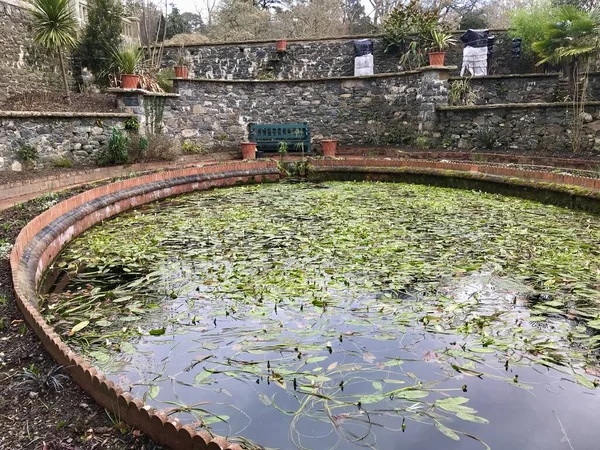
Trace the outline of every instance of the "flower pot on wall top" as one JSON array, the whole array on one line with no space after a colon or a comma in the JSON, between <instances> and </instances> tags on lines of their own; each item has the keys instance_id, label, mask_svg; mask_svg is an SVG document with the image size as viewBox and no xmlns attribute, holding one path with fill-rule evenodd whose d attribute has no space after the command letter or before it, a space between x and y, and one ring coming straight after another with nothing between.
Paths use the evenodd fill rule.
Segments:
<instances>
[{"instance_id":1,"label":"flower pot on wall top","mask_svg":"<svg viewBox=\"0 0 600 450\"><path fill-rule=\"evenodd\" d=\"M251 159L255 159L256 157L256 146L257 144L253 142L241 142L242 159L246 160Z\"/></svg>"},{"instance_id":2,"label":"flower pot on wall top","mask_svg":"<svg viewBox=\"0 0 600 450\"><path fill-rule=\"evenodd\" d=\"M323 156L326 157L335 157L337 146L338 139L329 139L327 140L323 140L321 141Z\"/></svg>"},{"instance_id":3,"label":"flower pot on wall top","mask_svg":"<svg viewBox=\"0 0 600 450\"><path fill-rule=\"evenodd\" d=\"M444 66L445 58L445 52L430 52L429 55L429 62L430 66Z\"/></svg>"},{"instance_id":4,"label":"flower pot on wall top","mask_svg":"<svg viewBox=\"0 0 600 450\"><path fill-rule=\"evenodd\" d=\"M287 41L285 40L277 40L276 43L276 50L279 52L285 52L287 47Z\"/></svg>"},{"instance_id":5,"label":"flower pot on wall top","mask_svg":"<svg viewBox=\"0 0 600 450\"><path fill-rule=\"evenodd\" d=\"M137 89L139 81L139 76L134 74L122 74L121 77L121 87L124 89Z\"/></svg>"},{"instance_id":6,"label":"flower pot on wall top","mask_svg":"<svg viewBox=\"0 0 600 450\"><path fill-rule=\"evenodd\" d=\"M174 66L175 76L177 78L188 78L189 76L189 71L188 67L184 66Z\"/></svg>"}]
</instances>

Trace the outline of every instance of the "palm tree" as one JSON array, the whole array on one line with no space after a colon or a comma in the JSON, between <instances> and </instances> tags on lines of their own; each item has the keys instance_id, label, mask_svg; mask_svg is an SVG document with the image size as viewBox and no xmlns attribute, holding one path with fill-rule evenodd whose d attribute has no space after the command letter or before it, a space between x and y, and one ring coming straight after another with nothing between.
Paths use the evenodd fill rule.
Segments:
<instances>
[{"instance_id":1,"label":"palm tree","mask_svg":"<svg viewBox=\"0 0 600 450\"><path fill-rule=\"evenodd\" d=\"M74 17L68 0L33 0L33 19L34 42L47 50L52 54L58 54L61 68L65 92L65 97L68 104L70 104L70 92L63 52L73 49L77 43L77 32L78 28L76 19Z\"/></svg>"},{"instance_id":2,"label":"palm tree","mask_svg":"<svg viewBox=\"0 0 600 450\"><path fill-rule=\"evenodd\" d=\"M597 13L584 11L570 5L563 5L554 12L552 20L545 25L543 32L543 39L532 44L532 48L542 59L537 63L540 65L548 62L561 64L572 82L580 63L588 62L591 56L597 53L600 48L600 19Z\"/></svg>"}]
</instances>

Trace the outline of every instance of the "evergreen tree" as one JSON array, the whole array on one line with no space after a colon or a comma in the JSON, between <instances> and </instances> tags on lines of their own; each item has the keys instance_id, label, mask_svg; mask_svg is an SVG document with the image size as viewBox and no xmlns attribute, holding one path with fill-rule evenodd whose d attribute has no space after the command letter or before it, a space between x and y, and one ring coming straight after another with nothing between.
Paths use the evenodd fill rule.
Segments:
<instances>
[{"instance_id":1,"label":"evergreen tree","mask_svg":"<svg viewBox=\"0 0 600 450\"><path fill-rule=\"evenodd\" d=\"M364 34L372 32L375 28L372 23L370 18L366 15L364 6L360 0L345 0L344 5L344 21L348 26L348 30L350 34Z\"/></svg>"},{"instance_id":2,"label":"evergreen tree","mask_svg":"<svg viewBox=\"0 0 600 450\"><path fill-rule=\"evenodd\" d=\"M184 34L191 33L191 26L183 17L179 10L175 5L176 4L171 3L171 13L168 15L167 22L166 38L169 39L175 35L180 34Z\"/></svg>"},{"instance_id":3,"label":"evergreen tree","mask_svg":"<svg viewBox=\"0 0 600 450\"><path fill-rule=\"evenodd\" d=\"M124 9L121 0L91 0L88 4L89 9L88 16L88 21L84 31L78 54L82 66L87 68L94 74L95 82L101 86L108 86L108 77L112 60L111 53L114 49L120 47L122 43L122 22L124 15Z\"/></svg>"}]
</instances>

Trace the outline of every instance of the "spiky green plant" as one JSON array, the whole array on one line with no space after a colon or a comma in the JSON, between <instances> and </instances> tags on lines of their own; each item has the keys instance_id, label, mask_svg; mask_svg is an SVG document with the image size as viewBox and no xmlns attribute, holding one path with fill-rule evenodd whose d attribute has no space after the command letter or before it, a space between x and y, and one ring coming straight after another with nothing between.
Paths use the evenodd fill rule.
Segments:
<instances>
[{"instance_id":1,"label":"spiky green plant","mask_svg":"<svg viewBox=\"0 0 600 450\"><path fill-rule=\"evenodd\" d=\"M136 47L128 47L121 49L115 49L112 51L112 55L114 67L122 74L132 74L136 73L142 60L143 55L140 49Z\"/></svg>"},{"instance_id":2,"label":"spiky green plant","mask_svg":"<svg viewBox=\"0 0 600 450\"><path fill-rule=\"evenodd\" d=\"M64 52L72 50L77 44L77 24L69 4L69 0L33 0L33 9L31 13L33 18L32 25L34 42L44 48L51 54L58 54L59 58L65 91L65 98L70 105L70 91L64 59Z\"/></svg>"}]
</instances>

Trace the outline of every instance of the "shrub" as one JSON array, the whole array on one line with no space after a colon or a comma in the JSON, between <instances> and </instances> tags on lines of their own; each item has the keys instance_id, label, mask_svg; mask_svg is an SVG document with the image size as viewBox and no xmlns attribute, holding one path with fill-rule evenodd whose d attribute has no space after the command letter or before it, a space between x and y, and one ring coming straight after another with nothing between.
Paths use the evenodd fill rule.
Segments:
<instances>
[{"instance_id":1,"label":"shrub","mask_svg":"<svg viewBox=\"0 0 600 450\"><path fill-rule=\"evenodd\" d=\"M420 149L427 149L429 146L429 139L425 136L419 135L421 136L417 136L415 140L415 145Z\"/></svg>"},{"instance_id":2,"label":"shrub","mask_svg":"<svg viewBox=\"0 0 600 450\"><path fill-rule=\"evenodd\" d=\"M478 127L474 134L474 138L479 148L484 148L490 150L495 148L501 145L501 138L498 132L488 127Z\"/></svg>"},{"instance_id":3,"label":"shrub","mask_svg":"<svg viewBox=\"0 0 600 450\"><path fill-rule=\"evenodd\" d=\"M384 39L388 48L393 47L399 48L403 51L407 51L407 45L418 35L429 36L433 30L447 31L447 28L439 22L439 9L435 8L425 8L416 0L411 0L406 4L400 4L394 8L383 23L383 27Z\"/></svg>"},{"instance_id":4,"label":"shrub","mask_svg":"<svg viewBox=\"0 0 600 450\"><path fill-rule=\"evenodd\" d=\"M477 93L471 87L470 82L468 78L454 80L451 84L448 97L449 97L449 103L452 105L475 105L477 98Z\"/></svg>"},{"instance_id":5,"label":"shrub","mask_svg":"<svg viewBox=\"0 0 600 450\"><path fill-rule=\"evenodd\" d=\"M145 159L148 146L148 139L144 136L135 136L132 138L130 138L129 157L129 162L140 162Z\"/></svg>"},{"instance_id":6,"label":"shrub","mask_svg":"<svg viewBox=\"0 0 600 450\"><path fill-rule=\"evenodd\" d=\"M124 164L129 161L129 146L130 144L129 139L123 131L117 128L113 128L111 137L105 146L101 150L98 156L98 164L102 166Z\"/></svg>"},{"instance_id":7,"label":"shrub","mask_svg":"<svg viewBox=\"0 0 600 450\"><path fill-rule=\"evenodd\" d=\"M32 163L38 159L39 155L37 149L33 145L25 144L20 147L16 152L16 154L20 161L27 163Z\"/></svg>"},{"instance_id":8,"label":"shrub","mask_svg":"<svg viewBox=\"0 0 600 450\"><path fill-rule=\"evenodd\" d=\"M58 168L69 168L73 167L73 162L70 158L64 157L59 157L52 159L51 163L53 167Z\"/></svg>"},{"instance_id":9,"label":"shrub","mask_svg":"<svg viewBox=\"0 0 600 450\"><path fill-rule=\"evenodd\" d=\"M543 39L546 26L551 20L555 10L551 6L550 1L544 1L536 5L526 8L516 9L510 16L510 25L509 34L511 38L522 38L521 49L521 59L527 62L532 63L536 62L537 57L532 48L533 43Z\"/></svg>"},{"instance_id":10,"label":"shrub","mask_svg":"<svg viewBox=\"0 0 600 450\"><path fill-rule=\"evenodd\" d=\"M139 122L136 117L131 116L133 117L131 117L124 121L123 125L125 130L130 131L136 134L139 130L140 126Z\"/></svg>"},{"instance_id":11,"label":"shrub","mask_svg":"<svg viewBox=\"0 0 600 450\"><path fill-rule=\"evenodd\" d=\"M176 159L181 153L181 146L179 142L163 134L154 134L149 136L148 141L148 146L144 160L149 161L171 161Z\"/></svg>"},{"instance_id":12,"label":"shrub","mask_svg":"<svg viewBox=\"0 0 600 450\"><path fill-rule=\"evenodd\" d=\"M194 154L201 154L205 153L204 149L203 148L200 144L186 141L182 145L182 150L183 154L189 154L187 155Z\"/></svg>"}]
</instances>

